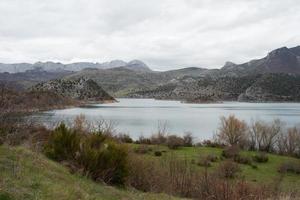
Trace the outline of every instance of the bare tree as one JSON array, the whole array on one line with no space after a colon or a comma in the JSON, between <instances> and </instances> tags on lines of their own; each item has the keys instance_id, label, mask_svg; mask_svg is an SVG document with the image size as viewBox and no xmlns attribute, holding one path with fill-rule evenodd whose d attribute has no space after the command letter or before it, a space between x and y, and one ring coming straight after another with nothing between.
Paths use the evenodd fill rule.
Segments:
<instances>
[{"instance_id":1,"label":"bare tree","mask_svg":"<svg viewBox=\"0 0 300 200\"><path fill-rule=\"evenodd\" d=\"M219 128L219 131L217 135L219 141L227 145L243 145L244 141L245 143L246 135L248 130L247 125L245 122L238 119L233 115L228 116L230 117L221 117L221 124Z\"/></svg>"},{"instance_id":2,"label":"bare tree","mask_svg":"<svg viewBox=\"0 0 300 200\"><path fill-rule=\"evenodd\" d=\"M298 128L295 127L287 129L287 132L281 133L278 139L277 145L278 149L278 152L281 154L285 154L293 156L298 154L298 153L300 146L300 131Z\"/></svg>"},{"instance_id":3,"label":"bare tree","mask_svg":"<svg viewBox=\"0 0 300 200\"><path fill-rule=\"evenodd\" d=\"M185 132L183 137L184 145L185 146L192 146L193 144L193 139L194 139L191 132Z\"/></svg>"},{"instance_id":4,"label":"bare tree","mask_svg":"<svg viewBox=\"0 0 300 200\"><path fill-rule=\"evenodd\" d=\"M152 135L151 138L151 142L154 144L165 144L167 140L168 130L167 122L165 121L158 121L157 132L157 133Z\"/></svg>"}]
</instances>

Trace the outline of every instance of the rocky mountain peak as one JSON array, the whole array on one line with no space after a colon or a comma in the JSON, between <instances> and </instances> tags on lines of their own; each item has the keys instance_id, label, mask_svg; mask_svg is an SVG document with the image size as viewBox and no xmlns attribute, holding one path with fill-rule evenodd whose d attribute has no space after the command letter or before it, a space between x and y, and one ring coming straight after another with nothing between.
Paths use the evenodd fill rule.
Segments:
<instances>
[{"instance_id":1,"label":"rocky mountain peak","mask_svg":"<svg viewBox=\"0 0 300 200\"><path fill-rule=\"evenodd\" d=\"M221 68L225 69L229 69L234 67L238 65L232 62L228 61L226 62L225 62L224 66Z\"/></svg>"},{"instance_id":2,"label":"rocky mountain peak","mask_svg":"<svg viewBox=\"0 0 300 200\"><path fill-rule=\"evenodd\" d=\"M128 62L126 66L126 68L136 71L151 71L151 69L143 62L139 60L133 60L129 62Z\"/></svg>"}]
</instances>

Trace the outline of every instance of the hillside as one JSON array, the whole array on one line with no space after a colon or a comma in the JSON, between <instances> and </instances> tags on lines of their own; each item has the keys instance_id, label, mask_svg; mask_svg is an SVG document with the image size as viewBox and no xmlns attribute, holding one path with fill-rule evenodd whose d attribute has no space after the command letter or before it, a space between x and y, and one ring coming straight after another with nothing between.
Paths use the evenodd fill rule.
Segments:
<instances>
[{"instance_id":1,"label":"hillside","mask_svg":"<svg viewBox=\"0 0 300 200\"><path fill-rule=\"evenodd\" d=\"M62 78L65 80L76 80L81 78L90 79L94 81L110 94L117 97L155 98L160 99L175 99L194 102L229 101L299 101L299 98L293 92L299 90L298 77L295 75L300 75L300 46L292 48L283 47L272 51L262 58L254 60L241 64L236 64L232 62L226 62L224 66L220 69L211 69L192 67L161 72L157 71L153 71L144 63L138 60L134 60L127 63L121 60L114 60L110 62L102 63L91 63L87 62L66 64L50 62L40 62L33 64L34 70L28 70L24 72L11 74L7 73L0 74L0 81L8 83L18 89L25 88L51 79ZM24 69L30 68L30 64L19 64L11 65L12 68L17 69L24 65ZM286 86L285 82L289 82L293 86ZM9 65L3 65L2 69L6 69ZM269 86L276 80L271 89ZM274 78L268 78L268 74ZM269 85L264 87L263 83ZM260 94L256 93L259 89ZM278 94L278 91L283 91Z\"/></svg>"},{"instance_id":2,"label":"hillside","mask_svg":"<svg viewBox=\"0 0 300 200\"><path fill-rule=\"evenodd\" d=\"M66 168L59 164L48 159L44 156L38 153L35 153L23 147L16 147L0 146L0 199L7 200L28 199L51 200L55 199L64 200L92 199L97 200L128 200L138 200L142 199L147 200L155 200L157 199L166 200L177 199L172 196L138 192L134 190L128 190L120 189L93 182L93 181L75 174L70 174Z\"/></svg>"},{"instance_id":3,"label":"hillside","mask_svg":"<svg viewBox=\"0 0 300 200\"><path fill-rule=\"evenodd\" d=\"M93 80L89 79L79 78L81 79L71 80L66 80L58 79L47 82L40 83L36 85L32 88L32 91L41 91L45 92L45 91L54 93L58 95L71 98L77 100L101 102L106 101L112 101L116 100L105 91L95 82Z\"/></svg>"},{"instance_id":4,"label":"hillside","mask_svg":"<svg viewBox=\"0 0 300 200\"><path fill-rule=\"evenodd\" d=\"M253 74L274 73L287 73L300 74L300 46L296 47L290 48L284 47L276 49L268 53L266 57L260 59L252 60L248 62L241 64L235 64L231 62L227 62L221 70L221 74L226 75L237 76Z\"/></svg>"}]
</instances>

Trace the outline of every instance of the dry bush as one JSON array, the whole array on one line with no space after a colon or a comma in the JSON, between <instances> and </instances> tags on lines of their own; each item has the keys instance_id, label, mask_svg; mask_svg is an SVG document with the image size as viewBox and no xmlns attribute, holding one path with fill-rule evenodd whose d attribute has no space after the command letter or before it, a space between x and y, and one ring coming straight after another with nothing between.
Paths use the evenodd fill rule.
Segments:
<instances>
[{"instance_id":1,"label":"dry bush","mask_svg":"<svg viewBox=\"0 0 300 200\"><path fill-rule=\"evenodd\" d=\"M226 158L233 158L238 156L240 152L240 150L239 146L235 145L233 146L229 146L225 148L222 152L222 156Z\"/></svg>"},{"instance_id":2,"label":"dry bush","mask_svg":"<svg viewBox=\"0 0 300 200\"><path fill-rule=\"evenodd\" d=\"M296 161L298 162L294 161L296 162L285 162L281 164L278 170L281 173L286 173L290 172L291 173L300 174L300 162Z\"/></svg>"},{"instance_id":3,"label":"dry bush","mask_svg":"<svg viewBox=\"0 0 300 200\"><path fill-rule=\"evenodd\" d=\"M185 132L183 138L183 145L187 147L189 147L193 146L193 141L194 139L192 133L188 132Z\"/></svg>"},{"instance_id":4,"label":"dry bush","mask_svg":"<svg viewBox=\"0 0 300 200\"><path fill-rule=\"evenodd\" d=\"M239 165L234 162L230 161L226 161L222 163L221 163L216 173L218 174L220 178L233 178L237 177L238 173L242 171L241 170L239 166Z\"/></svg>"},{"instance_id":5,"label":"dry bush","mask_svg":"<svg viewBox=\"0 0 300 200\"><path fill-rule=\"evenodd\" d=\"M258 153L253 157L254 161L261 163L269 162L268 161L268 155L264 152L260 152Z\"/></svg>"},{"instance_id":6,"label":"dry bush","mask_svg":"<svg viewBox=\"0 0 300 200\"><path fill-rule=\"evenodd\" d=\"M137 141L134 143L139 144L151 144L151 139L145 137L141 135Z\"/></svg>"},{"instance_id":7,"label":"dry bush","mask_svg":"<svg viewBox=\"0 0 300 200\"><path fill-rule=\"evenodd\" d=\"M162 152L160 151L156 151L155 150L154 155L158 157L162 156Z\"/></svg>"},{"instance_id":8,"label":"dry bush","mask_svg":"<svg viewBox=\"0 0 300 200\"><path fill-rule=\"evenodd\" d=\"M224 148L224 144L221 144L220 142L213 140L214 141L210 140L205 140L199 145L202 146L208 147L219 148Z\"/></svg>"},{"instance_id":9,"label":"dry bush","mask_svg":"<svg viewBox=\"0 0 300 200\"><path fill-rule=\"evenodd\" d=\"M225 144L228 145L240 145L240 146L244 145L246 138L246 137L248 130L247 124L243 121L241 121L234 116L235 115L231 115L228 117L221 117L221 124L219 128L219 133L218 131L217 137L220 142Z\"/></svg>"},{"instance_id":10,"label":"dry bush","mask_svg":"<svg viewBox=\"0 0 300 200\"><path fill-rule=\"evenodd\" d=\"M128 135L130 134L121 134L121 133L117 135L116 138L117 140L123 143L133 143L133 139Z\"/></svg>"},{"instance_id":11,"label":"dry bush","mask_svg":"<svg viewBox=\"0 0 300 200\"><path fill-rule=\"evenodd\" d=\"M171 156L163 160L151 160L140 157L133 156L130 160L130 174L128 180L129 184L137 189L147 192L156 192L160 193L163 192L169 194L186 197L192 197L196 192L196 188L199 182L199 175L187 160L184 160Z\"/></svg>"},{"instance_id":12,"label":"dry bush","mask_svg":"<svg viewBox=\"0 0 300 200\"><path fill-rule=\"evenodd\" d=\"M252 161L253 161L251 157L249 156L239 155L234 157L234 161L241 164L252 165Z\"/></svg>"},{"instance_id":13,"label":"dry bush","mask_svg":"<svg viewBox=\"0 0 300 200\"><path fill-rule=\"evenodd\" d=\"M167 142L166 142L168 147L171 149L178 149L180 147L184 146L184 140L180 137L175 135L171 135L167 137Z\"/></svg>"},{"instance_id":14,"label":"dry bush","mask_svg":"<svg viewBox=\"0 0 300 200\"><path fill-rule=\"evenodd\" d=\"M167 140L168 131L167 128L167 122L162 122L160 121L158 122L157 133L152 135L150 139L151 140L151 144L165 144Z\"/></svg>"}]
</instances>

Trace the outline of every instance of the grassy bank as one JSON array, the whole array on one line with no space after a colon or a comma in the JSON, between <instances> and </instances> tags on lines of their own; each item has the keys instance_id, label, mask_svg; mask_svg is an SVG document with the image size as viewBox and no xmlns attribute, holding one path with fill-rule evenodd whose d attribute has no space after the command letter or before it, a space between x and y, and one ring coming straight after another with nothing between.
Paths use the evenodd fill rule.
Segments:
<instances>
[{"instance_id":1,"label":"grassy bank","mask_svg":"<svg viewBox=\"0 0 300 200\"><path fill-rule=\"evenodd\" d=\"M4 146L0 146L0 200L33 199L45 200L60 199L73 200L83 199L106 200L138 200L142 199L149 200L153 200L157 199L164 200L177 199L166 195L143 193L133 190L125 190L120 188L116 188L98 183L96 183L89 179L75 174L70 174L67 168L66 168L60 164L50 160L43 155L31 151L24 147L11 147L3 145Z\"/></svg>"},{"instance_id":2,"label":"grassy bank","mask_svg":"<svg viewBox=\"0 0 300 200\"><path fill-rule=\"evenodd\" d=\"M275 184L283 190L287 192L296 191L300 192L300 174L290 173L279 173L278 170L281 165L288 162L296 163L300 164L300 160L296 158L291 157L272 154L267 154L268 158L268 162L263 163L253 162L256 167L257 168L253 168L252 166L244 164L238 164L241 168L241 172L239 178L246 180L255 184L259 184L270 185L275 186ZM201 171L205 171L205 167L199 166L197 164L197 160L202 157L209 155L214 155L218 157L218 160L215 162L211 162L211 166L207 169L212 172L222 163L227 159L220 159L222 154L223 149L219 148L205 147L182 147L175 150L171 150L165 146L159 145L148 145L153 150L141 155L148 159L159 159L164 160L171 156L181 157L181 158L189 160L191 162L195 162L195 167ZM241 155L252 157L257 153L253 151L241 151ZM156 157L154 154L155 151L163 152L161 157ZM139 145L132 144L131 147L132 149L136 149Z\"/></svg>"}]
</instances>

